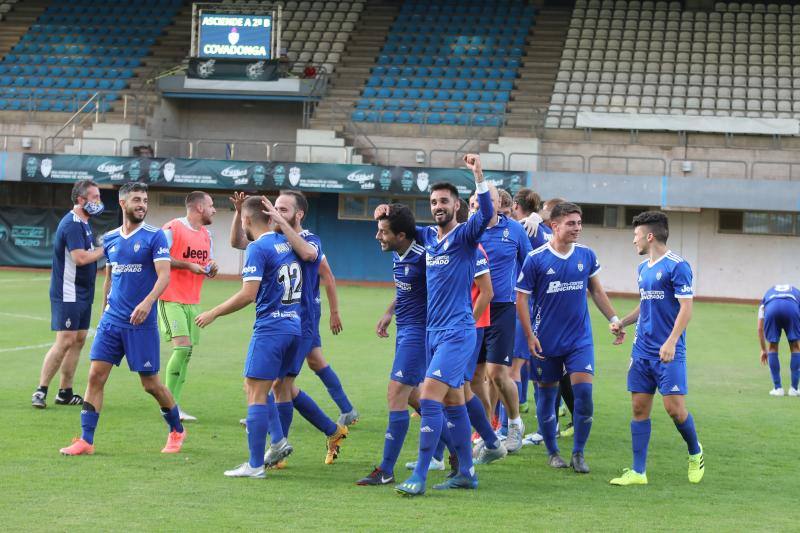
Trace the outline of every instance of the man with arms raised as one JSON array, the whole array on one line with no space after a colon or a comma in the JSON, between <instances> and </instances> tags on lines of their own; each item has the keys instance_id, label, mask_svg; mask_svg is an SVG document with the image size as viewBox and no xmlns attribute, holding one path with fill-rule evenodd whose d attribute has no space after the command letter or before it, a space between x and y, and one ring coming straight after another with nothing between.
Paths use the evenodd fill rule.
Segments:
<instances>
[{"instance_id":1,"label":"man with arms raised","mask_svg":"<svg viewBox=\"0 0 800 533\"><path fill-rule=\"evenodd\" d=\"M266 459L268 468L276 466L291 452L291 447L277 447L278 441L288 435L295 409L314 426L326 435L327 441L326 464L332 464L338 456L340 443L347 436L347 426L333 421L323 412L312 398L295 386L295 379L299 374L305 361L313 357L315 361L323 361L319 331L319 280L322 272L330 270L322 252L321 241L316 235L302 228L301 223L308 210L308 204L304 196L296 191L282 191L274 206L264 198L264 207L274 222L276 231L284 235L298 257L305 288L301 298L300 312L302 331L295 357L287 372L275 385L275 395L268 400L275 403L281 428L270 427L270 434L273 444ZM232 229L231 242L238 249L247 241L246 236ZM338 378L326 363L325 367L335 378L342 396L347 400ZM234 222L239 218L235 215ZM349 411L354 411L351 405Z\"/></svg>"},{"instance_id":2,"label":"man with arms raised","mask_svg":"<svg viewBox=\"0 0 800 533\"><path fill-rule=\"evenodd\" d=\"M45 356L40 375L39 385L32 397L32 406L41 409L46 408L46 399L49 385L56 372L61 371L60 387L54 403L64 405L79 405L83 403L83 397L73 393L72 385L75 372L91 321L91 310L95 292L96 263L103 255L103 248L94 248L89 218L102 213L104 209L97 184L90 180L79 180L74 184L71 195L73 207L61 220L57 228L54 243L50 291L51 307L51 330L56 331L56 341Z\"/></svg>"},{"instance_id":3,"label":"man with arms raised","mask_svg":"<svg viewBox=\"0 0 800 533\"><path fill-rule=\"evenodd\" d=\"M538 382L539 392L536 400L539 425L549 456L549 466L556 468L566 468L567 464L560 456L556 440L557 426L556 408L558 395L558 383L565 371L569 374L575 394L575 431L571 465L577 473L588 473L589 469L584 457L584 450L591 428L593 416L592 384L595 365L592 331L586 294L587 289L598 308L609 321L616 321L617 317L598 277L600 266L595 253L587 247L577 243L582 229L581 209L573 203L561 203L554 207L551 215L552 241L529 253L517 281L517 312L526 337L533 362L534 380ZM533 312L529 304L533 298Z\"/></svg>"},{"instance_id":4,"label":"man with arms raised","mask_svg":"<svg viewBox=\"0 0 800 533\"><path fill-rule=\"evenodd\" d=\"M173 219L162 227L170 247L171 265L170 283L158 301L158 316L159 326L164 340L172 343L173 350L167 366L166 384L179 406L193 347L199 343L199 331L193 320L199 312L200 294L204 279L214 277L219 269L213 259L213 244L211 236L206 226L210 225L216 212L210 195L201 191L192 191L185 198L186 217ZM186 413L179 407L180 418L184 421L195 421L196 418Z\"/></svg>"},{"instance_id":5,"label":"man with arms raised","mask_svg":"<svg viewBox=\"0 0 800 533\"><path fill-rule=\"evenodd\" d=\"M130 370L138 373L144 389L156 399L170 430L166 446L162 449L162 453L177 453L181 449L186 433L181 423L177 406L169 390L159 379L160 353L155 304L170 282L170 256L166 238L162 230L144 223L148 208L147 185L133 182L124 184L119 191L119 203L123 213L123 225L105 235L103 246L107 262L104 289L104 309L90 353L91 366L81 416L82 436L60 452L65 455L94 454L94 435L103 403L104 387L114 365L119 366L124 356Z\"/></svg>"},{"instance_id":6,"label":"man with arms raised","mask_svg":"<svg viewBox=\"0 0 800 533\"><path fill-rule=\"evenodd\" d=\"M474 350L476 336L470 292L475 270L475 250L481 237L494 213L491 197L477 155L469 154L463 158L467 166L473 172L478 193L480 210L464 224L456 224L455 213L460 201L456 187L448 183L434 184L431 188L430 200L431 210L436 225L418 229L417 236L426 249L427 321L426 344L428 364L421 390L421 414L420 445L417 465L411 477L395 487L400 494L412 496L424 494L429 464L440 438L445 420L445 403L448 423L459 464L459 474L434 487L440 489L477 489L477 478L474 473L470 441L470 424L464 398L463 385L466 366ZM387 206L379 206L375 214L381 216L379 211Z\"/></svg>"},{"instance_id":7,"label":"man with arms raised","mask_svg":"<svg viewBox=\"0 0 800 533\"><path fill-rule=\"evenodd\" d=\"M198 326L207 327L218 317L233 313L255 302L256 318L243 372L248 402L247 435L250 454L248 461L223 474L228 477L263 478L267 432L269 427L275 424L277 413L274 407L267 404L267 397L275 380L285 376L294 359L301 334L300 304L303 287L302 273L298 259L285 236L276 233L274 222L263 212L262 197L249 197L241 205L241 226L248 240L242 272L242 288L227 300L212 309L197 316L195 320ZM282 435L278 447L283 447L287 441Z\"/></svg>"},{"instance_id":8,"label":"man with arms raised","mask_svg":"<svg viewBox=\"0 0 800 533\"><path fill-rule=\"evenodd\" d=\"M610 325L611 332L618 335L626 326L637 323L627 384L632 400L633 419L630 424L633 454L633 468L624 470L622 476L610 480L611 485L630 485L647 484L646 461L651 429L650 415L656 389L661 393L664 407L688 446L688 478L691 483L700 483L704 474L704 457L696 432L693 418L685 406L685 396L688 391L686 365L685 330L691 318L694 291L691 267L685 260L666 247L669 234L667 217L663 212L649 211L633 217L634 244L639 254L649 257L638 266L639 306L621 320L615 318ZM578 405L576 388L576 427Z\"/></svg>"}]
</instances>

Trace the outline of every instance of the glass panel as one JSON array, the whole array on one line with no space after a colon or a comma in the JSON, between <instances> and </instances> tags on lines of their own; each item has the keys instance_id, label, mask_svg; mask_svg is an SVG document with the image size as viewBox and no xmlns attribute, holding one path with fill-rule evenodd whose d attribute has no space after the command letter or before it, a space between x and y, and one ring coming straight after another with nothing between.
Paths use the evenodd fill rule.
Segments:
<instances>
[{"instance_id":1,"label":"glass panel","mask_svg":"<svg viewBox=\"0 0 800 533\"><path fill-rule=\"evenodd\" d=\"M618 216L619 208L616 206L606 206L605 209L604 219L604 223L605 227L616 228L618 224Z\"/></svg>"},{"instance_id":2,"label":"glass panel","mask_svg":"<svg viewBox=\"0 0 800 533\"><path fill-rule=\"evenodd\" d=\"M343 216L360 217L360 218L365 216L366 208L366 200L364 197L356 196L345 196L343 214Z\"/></svg>"},{"instance_id":3,"label":"glass panel","mask_svg":"<svg viewBox=\"0 0 800 533\"><path fill-rule=\"evenodd\" d=\"M413 209L415 214L415 218L419 221L433 221L431 214L430 207L430 203L428 199L414 199Z\"/></svg>"},{"instance_id":4,"label":"glass panel","mask_svg":"<svg viewBox=\"0 0 800 533\"><path fill-rule=\"evenodd\" d=\"M625 207L624 216L624 221L625 227L632 227L632 222L633 218L639 214L648 210L648 208L644 207Z\"/></svg>"},{"instance_id":5,"label":"glass panel","mask_svg":"<svg viewBox=\"0 0 800 533\"><path fill-rule=\"evenodd\" d=\"M765 234L769 232L769 214L764 212L744 212L744 223L743 225L744 233L759 234Z\"/></svg>"},{"instance_id":6,"label":"glass panel","mask_svg":"<svg viewBox=\"0 0 800 533\"><path fill-rule=\"evenodd\" d=\"M742 232L743 228L743 219L744 213L740 211L719 211L719 231Z\"/></svg>"},{"instance_id":7,"label":"glass panel","mask_svg":"<svg viewBox=\"0 0 800 533\"><path fill-rule=\"evenodd\" d=\"M794 215L787 213L772 213L770 216L770 233L788 235L793 233L794 227L793 229Z\"/></svg>"},{"instance_id":8,"label":"glass panel","mask_svg":"<svg viewBox=\"0 0 800 533\"><path fill-rule=\"evenodd\" d=\"M582 223L585 225L602 226L604 222L604 206L600 205L581 205L582 213Z\"/></svg>"}]
</instances>

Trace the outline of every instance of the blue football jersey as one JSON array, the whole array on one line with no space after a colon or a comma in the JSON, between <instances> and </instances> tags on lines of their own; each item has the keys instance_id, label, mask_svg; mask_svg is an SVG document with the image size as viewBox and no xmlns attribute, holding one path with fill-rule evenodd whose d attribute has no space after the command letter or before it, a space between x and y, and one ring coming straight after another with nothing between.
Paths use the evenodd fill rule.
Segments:
<instances>
[{"instance_id":1,"label":"blue football jersey","mask_svg":"<svg viewBox=\"0 0 800 533\"><path fill-rule=\"evenodd\" d=\"M765 294L761 301L760 308L760 317L763 318L763 312L771 301L789 299L800 305L800 290L793 286L786 284L772 286Z\"/></svg>"},{"instance_id":2,"label":"blue football jersey","mask_svg":"<svg viewBox=\"0 0 800 533\"><path fill-rule=\"evenodd\" d=\"M94 297L95 283L97 266L95 262L78 267L73 260L70 252L77 249L88 250L94 250L92 231L90 225L82 220L79 216L70 211L61 220L57 227L54 242L50 290L50 297L52 301L92 303Z\"/></svg>"},{"instance_id":3,"label":"blue football jersey","mask_svg":"<svg viewBox=\"0 0 800 533\"><path fill-rule=\"evenodd\" d=\"M492 302L515 302L515 282L519 271L528 253L532 251L529 238L521 224L500 214L496 226L488 227L481 238L480 242L488 256L491 267L491 278L494 294Z\"/></svg>"},{"instance_id":4,"label":"blue football jersey","mask_svg":"<svg viewBox=\"0 0 800 533\"><path fill-rule=\"evenodd\" d=\"M426 279L425 248L413 240L410 247L401 255L393 251L393 276L396 288L395 311L397 327L412 325L425 325L427 317L427 296Z\"/></svg>"},{"instance_id":5,"label":"blue football jersey","mask_svg":"<svg viewBox=\"0 0 800 533\"><path fill-rule=\"evenodd\" d=\"M592 333L586 293L589 279L599 272L600 266L595 253L589 248L576 242L568 253L563 255L555 251L549 243L529 253L517 281L516 290L530 295L533 302L531 321L533 331L540 341L544 356L551 357L565 356L575 350L592 344Z\"/></svg>"},{"instance_id":6,"label":"blue football jersey","mask_svg":"<svg viewBox=\"0 0 800 533\"><path fill-rule=\"evenodd\" d=\"M242 276L243 281L261 281L255 301L256 309L256 317L253 329L255 333L266 334L280 334L301 335L301 311L304 286L302 262L296 256L285 236L272 232L266 232L246 247Z\"/></svg>"},{"instance_id":7,"label":"blue football jersey","mask_svg":"<svg viewBox=\"0 0 800 533\"><path fill-rule=\"evenodd\" d=\"M303 286L300 311L302 326L302 331L304 335L310 335L314 333L321 312L320 305L319 269L323 256L322 247L320 238L306 229L300 233L301 237L317 249L317 258L313 261L301 261L302 278Z\"/></svg>"},{"instance_id":8,"label":"blue football jersey","mask_svg":"<svg viewBox=\"0 0 800 533\"><path fill-rule=\"evenodd\" d=\"M638 283L640 295L640 311L635 333L632 352L634 356L654 360L659 360L659 350L671 333L680 309L679 298L693 298L693 279L690 264L673 252L669 251L651 266L648 259L638 266ZM676 343L675 360L685 359L685 330Z\"/></svg>"},{"instance_id":9,"label":"blue football jersey","mask_svg":"<svg viewBox=\"0 0 800 533\"><path fill-rule=\"evenodd\" d=\"M538 230L535 236L528 236L532 251L534 250L550 241L552 238L552 229L543 222L539 224Z\"/></svg>"},{"instance_id":10,"label":"blue football jersey","mask_svg":"<svg viewBox=\"0 0 800 533\"><path fill-rule=\"evenodd\" d=\"M124 234L121 227L107 233L103 243L105 256L111 268L111 287L102 319L122 327L135 328L157 328L156 305L153 306L149 315L139 326L133 326L130 322L130 316L133 311L152 290L158 278L155 268L155 261L170 261L170 248L164 233L161 229L147 224L142 224L128 236Z\"/></svg>"},{"instance_id":11,"label":"blue football jersey","mask_svg":"<svg viewBox=\"0 0 800 533\"><path fill-rule=\"evenodd\" d=\"M494 211L489 192L478 193L479 211L463 223L458 225L439 240L436 225L418 229L418 240L426 248L427 302L427 329L432 331L468 327L474 327L475 322L472 314L471 289L476 266L475 249Z\"/></svg>"}]
</instances>

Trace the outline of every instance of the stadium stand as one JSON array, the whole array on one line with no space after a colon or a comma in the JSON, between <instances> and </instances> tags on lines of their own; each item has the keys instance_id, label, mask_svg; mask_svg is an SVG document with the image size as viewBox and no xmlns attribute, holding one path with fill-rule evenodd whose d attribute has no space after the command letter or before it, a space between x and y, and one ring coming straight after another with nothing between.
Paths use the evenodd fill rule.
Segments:
<instances>
[{"instance_id":1,"label":"stadium stand","mask_svg":"<svg viewBox=\"0 0 800 533\"><path fill-rule=\"evenodd\" d=\"M694 116L767 118L800 118L800 36L795 29L800 23L800 5L755 3L717 2L711 12L682 10L680 2L652 1L577 0L546 119L546 127L574 128L577 111Z\"/></svg>"},{"instance_id":2,"label":"stadium stand","mask_svg":"<svg viewBox=\"0 0 800 533\"><path fill-rule=\"evenodd\" d=\"M97 2L52 2L0 62L1 110L73 112L97 91L105 92L101 110L108 111L134 76L134 70L142 65L142 61L163 31L171 22L182 4L180 0L149 0L138 2L124 1L115 2L113 7Z\"/></svg>"},{"instance_id":3,"label":"stadium stand","mask_svg":"<svg viewBox=\"0 0 800 533\"><path fill-rule=\"evenodd\" d=\"M285 49L288 59L293 63L292 72L300 76L308 63L324 67L327 73L332 73L341 59L346 43L354 29L364 8L364 2L279 1L271 4L282 7L283 25L281 39L281 48ZM223 4L242 6L266 3L247 0L225 0Z\"/></svg>"},{"instance_id":4,"label":"stadium stand","mask_svg":"<svg viewBox=\"0 0 800 533\"><path fill-rule=\"evenodd\" d=\"M404 2L373 68L351 117L354 121L361 122L500 126L512 91L530 27L534 22L534 7L520 2L456 2L452 0L442 0L433 2L410 1Z\"/></svg>"}]
</instances>

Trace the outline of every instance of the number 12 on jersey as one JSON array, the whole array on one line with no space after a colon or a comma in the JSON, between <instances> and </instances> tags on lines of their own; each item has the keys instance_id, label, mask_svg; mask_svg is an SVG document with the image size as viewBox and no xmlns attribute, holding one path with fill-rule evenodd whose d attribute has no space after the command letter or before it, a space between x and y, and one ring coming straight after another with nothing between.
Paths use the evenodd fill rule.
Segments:
<instances>
[{"instance_id":1,"label":"number 12 on jersey","mask_svg":"<svg viewBox=\"0 0 800 533\"><path fill-rule=\"evenodd\" d=\"M289 264L283 264L279 269L278 276L278 280L283 286L283 295L280 303L287 305L300 302L302 290L302 274L300 266L296 261Z\"/></svg>"}]
</instances>

